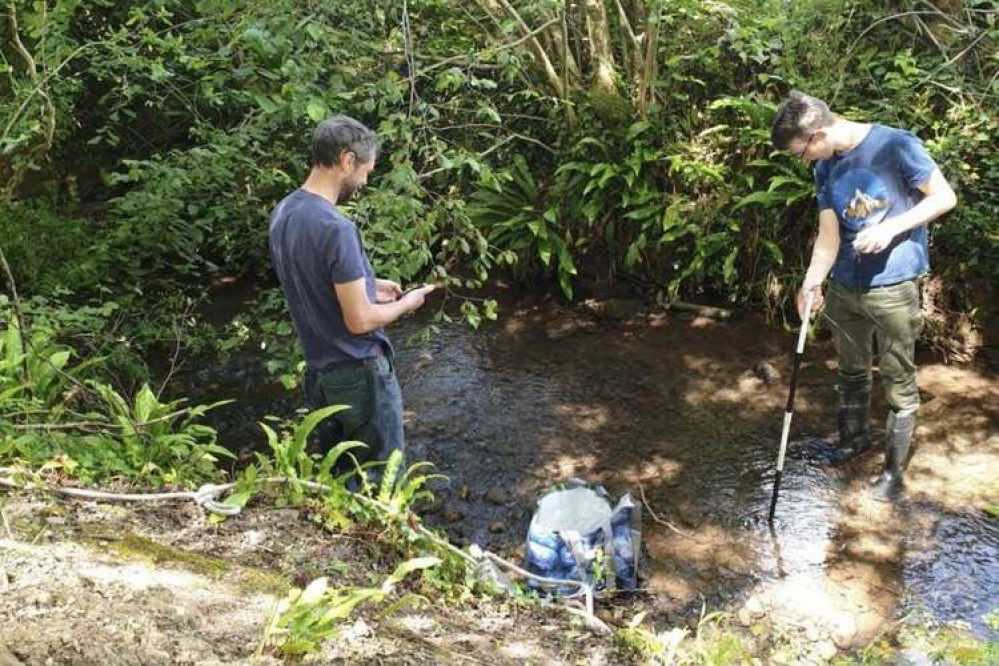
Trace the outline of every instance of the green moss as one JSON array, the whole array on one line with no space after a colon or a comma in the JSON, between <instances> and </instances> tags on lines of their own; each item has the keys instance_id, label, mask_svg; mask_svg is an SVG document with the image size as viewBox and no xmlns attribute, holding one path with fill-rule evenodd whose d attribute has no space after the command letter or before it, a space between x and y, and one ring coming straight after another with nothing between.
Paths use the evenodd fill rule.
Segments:
<instances>
[{"instance_id":1,"label":"green moss","mask_svg":"<svg viewBox=\"0 0 999 666\"><path fill-rule=\"evenodd\" d=\"M283 577L275 573L253 568L246 568L238 570L235 585L242 594L255 594L260 593L284 596L291 588L290 583Z\"/></svg>"},{"instance_id":2,"label":"green moss","mask_svg":"<svg viewBox=\"0 0 999 666\"><path fill-rule=\"evenodd\" d=\"M612 89L594 88L589 93L589 102L597 115L607 128L622 128L626 126L633 113L633 108L629 101L616 90Z\"/></svg>"},{"instance_id":3,"label":"green moss","mask_svg":"<svg viewBox=\"0 0 999 666\"><path fill-rule=\"evenodd\" d=\"M145 537L133 534L125 534L109 544L110 549L122 556L143 559L155 564L178 564L195 573L215 578L220 576L230 569L231 565L223 560L166 546Z\"/></svg>"},{"instance_id":4,"label":"green moss","mask_svg":"<svg viewBox=\"0 0 999 666\"><path fill-rule=\"evenodd\" d=\"M292 585L281 575L260 569L240 566L226 560L166 546L148 538L129 533L117 534L108 525L90 524L83 527L83 540L91 542L109 542L108 548L123 558L142 560L155 565L178 566L197 574L218 580L224 576L231 581L236 590L242 594L263 594L285 595Z\"/></svg>"}]
</instances>

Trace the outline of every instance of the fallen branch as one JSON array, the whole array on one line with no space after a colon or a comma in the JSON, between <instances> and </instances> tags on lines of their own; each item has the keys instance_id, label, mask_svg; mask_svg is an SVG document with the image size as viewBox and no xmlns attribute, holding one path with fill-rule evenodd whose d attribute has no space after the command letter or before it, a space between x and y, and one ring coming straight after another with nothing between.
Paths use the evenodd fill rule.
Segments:
<instances>
[{"instance_id":1,"label":"fallen branch","mask_svg":"<svg viewBox=\"0 0 999 666\"><path fill-rule=\"evenodd\" d=\"M725 320L731 318L733 314L732 310L710 306L700 305L677 300L669 303L669 309L677 310L694 313L700 316L716 319Z\"/></svg>"}]
</instances>

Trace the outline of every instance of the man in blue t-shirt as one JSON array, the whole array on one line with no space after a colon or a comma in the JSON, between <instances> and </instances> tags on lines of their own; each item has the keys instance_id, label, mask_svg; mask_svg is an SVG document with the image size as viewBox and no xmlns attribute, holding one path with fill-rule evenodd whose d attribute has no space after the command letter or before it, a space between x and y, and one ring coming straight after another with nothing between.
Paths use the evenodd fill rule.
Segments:
<instances>
[{"instance_id":1,"label":"man in blue t-shirt","mask_svg":"<svg viewBox=\"0 0 999 666\"><path fill-rule=\"evenodd\" d=\"M869 419L873 354L872 339L877 338L878 364L889 409L886 427L885 465L873 489L876 498L892 502L900 493L919 405L914 354L923 323L917 280L928 271L927 224L956 206L956 195L919 140L909 132L880 125L856 122L833 115L824 101L794 90L780 109L771 132L774 145L808 162L816 162L815 175L820 224L806 276L796 299L802 317L807 294L813 294L814 312L826 306L838 353L839 443L831 463L841 465L873 447ZM822 296L822 283L829 277L828 298Z\"/></svg>"},{"instance_id":2,"label":"man in blue t-shirt","mask_svg":"<svg viewBox=\"0 0 999 666\"><path fill-rule=\"evenodd\" d=\"M365 184L376 160L377 140L373 132L351 117L337 116L320 123L314 131L311 154L311 170L304 184L279 202L271 214L269 238L271 254L306 361L304 388L311 409L343 404L349 408L323 420L318 430L324 453L341 440L358 440L368 445L356 457L360 463L387 459L393 450L404 451L402 395L394 372L392 347L382 327L421 306L432 284L403 293L397 283L376 278L357 227L336 208L337 202L354 196ZM344 455L336 465L339 472L354 468Z\"/></svg>"}]
</instances>

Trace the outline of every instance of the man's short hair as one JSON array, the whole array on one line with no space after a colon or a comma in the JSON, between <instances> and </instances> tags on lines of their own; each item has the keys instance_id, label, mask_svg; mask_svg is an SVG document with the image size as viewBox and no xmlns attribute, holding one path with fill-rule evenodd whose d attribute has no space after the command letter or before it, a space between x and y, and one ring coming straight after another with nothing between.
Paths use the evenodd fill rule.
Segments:
<instances>
[{"instance_id":1,"label":"man's short hair","mask_svg":"<svg viewBox=\"0 0 999 666\"><path fill-rule=\"evenodd\" d=\"M835 119L827 104L822 100L793 89L780 108L771 130L771 141L778 150L786 150L793 139L807 139L815 130L832 125Z\"/></svg>"},{"instance_id":2,"label":"man's short hair","mask_svg":"<svg viewBox=\"0 0 999 666\"><path fill-rule=\"evenodd\" d=\"M348 116L335 116L321 122L314 130L310 161L311 166L331 167L339 162L345 151L354 153L359 163L366 163L376 157L378 148L377 138L374 132L358 121Z\"/></svg>"}]
</instances>

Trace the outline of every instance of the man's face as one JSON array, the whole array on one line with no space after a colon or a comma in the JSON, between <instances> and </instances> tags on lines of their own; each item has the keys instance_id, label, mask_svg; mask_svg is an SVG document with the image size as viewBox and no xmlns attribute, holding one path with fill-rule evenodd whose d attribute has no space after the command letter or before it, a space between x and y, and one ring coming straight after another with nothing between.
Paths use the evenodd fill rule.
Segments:
<instances>
[{"instance_id":1,"label":"man's face","mask_svg":"<svg viewBox=\"0 0 999 666\"><path fill-rule=\"evenodd\" d=\"M802 160L809 163L814 161L827 159L833 155L833 147L826 132L822 129L818 129L805 136L795 138L788 146L788 152Z\"/></svg>"},{"instance_id":2,"label":"man's face","mask_svg":"<svg viewBox=\"0 0 999 666\"><path fill-rule=\"evenodd\" d=\"M367 183L368 176L375 166L375 157L365 162L359 162L353 153L349 153L344 159L345 172L346 174L341 184L340 194L339 199L345 201L354 197Z\"/></svg>"}]
</instances>

